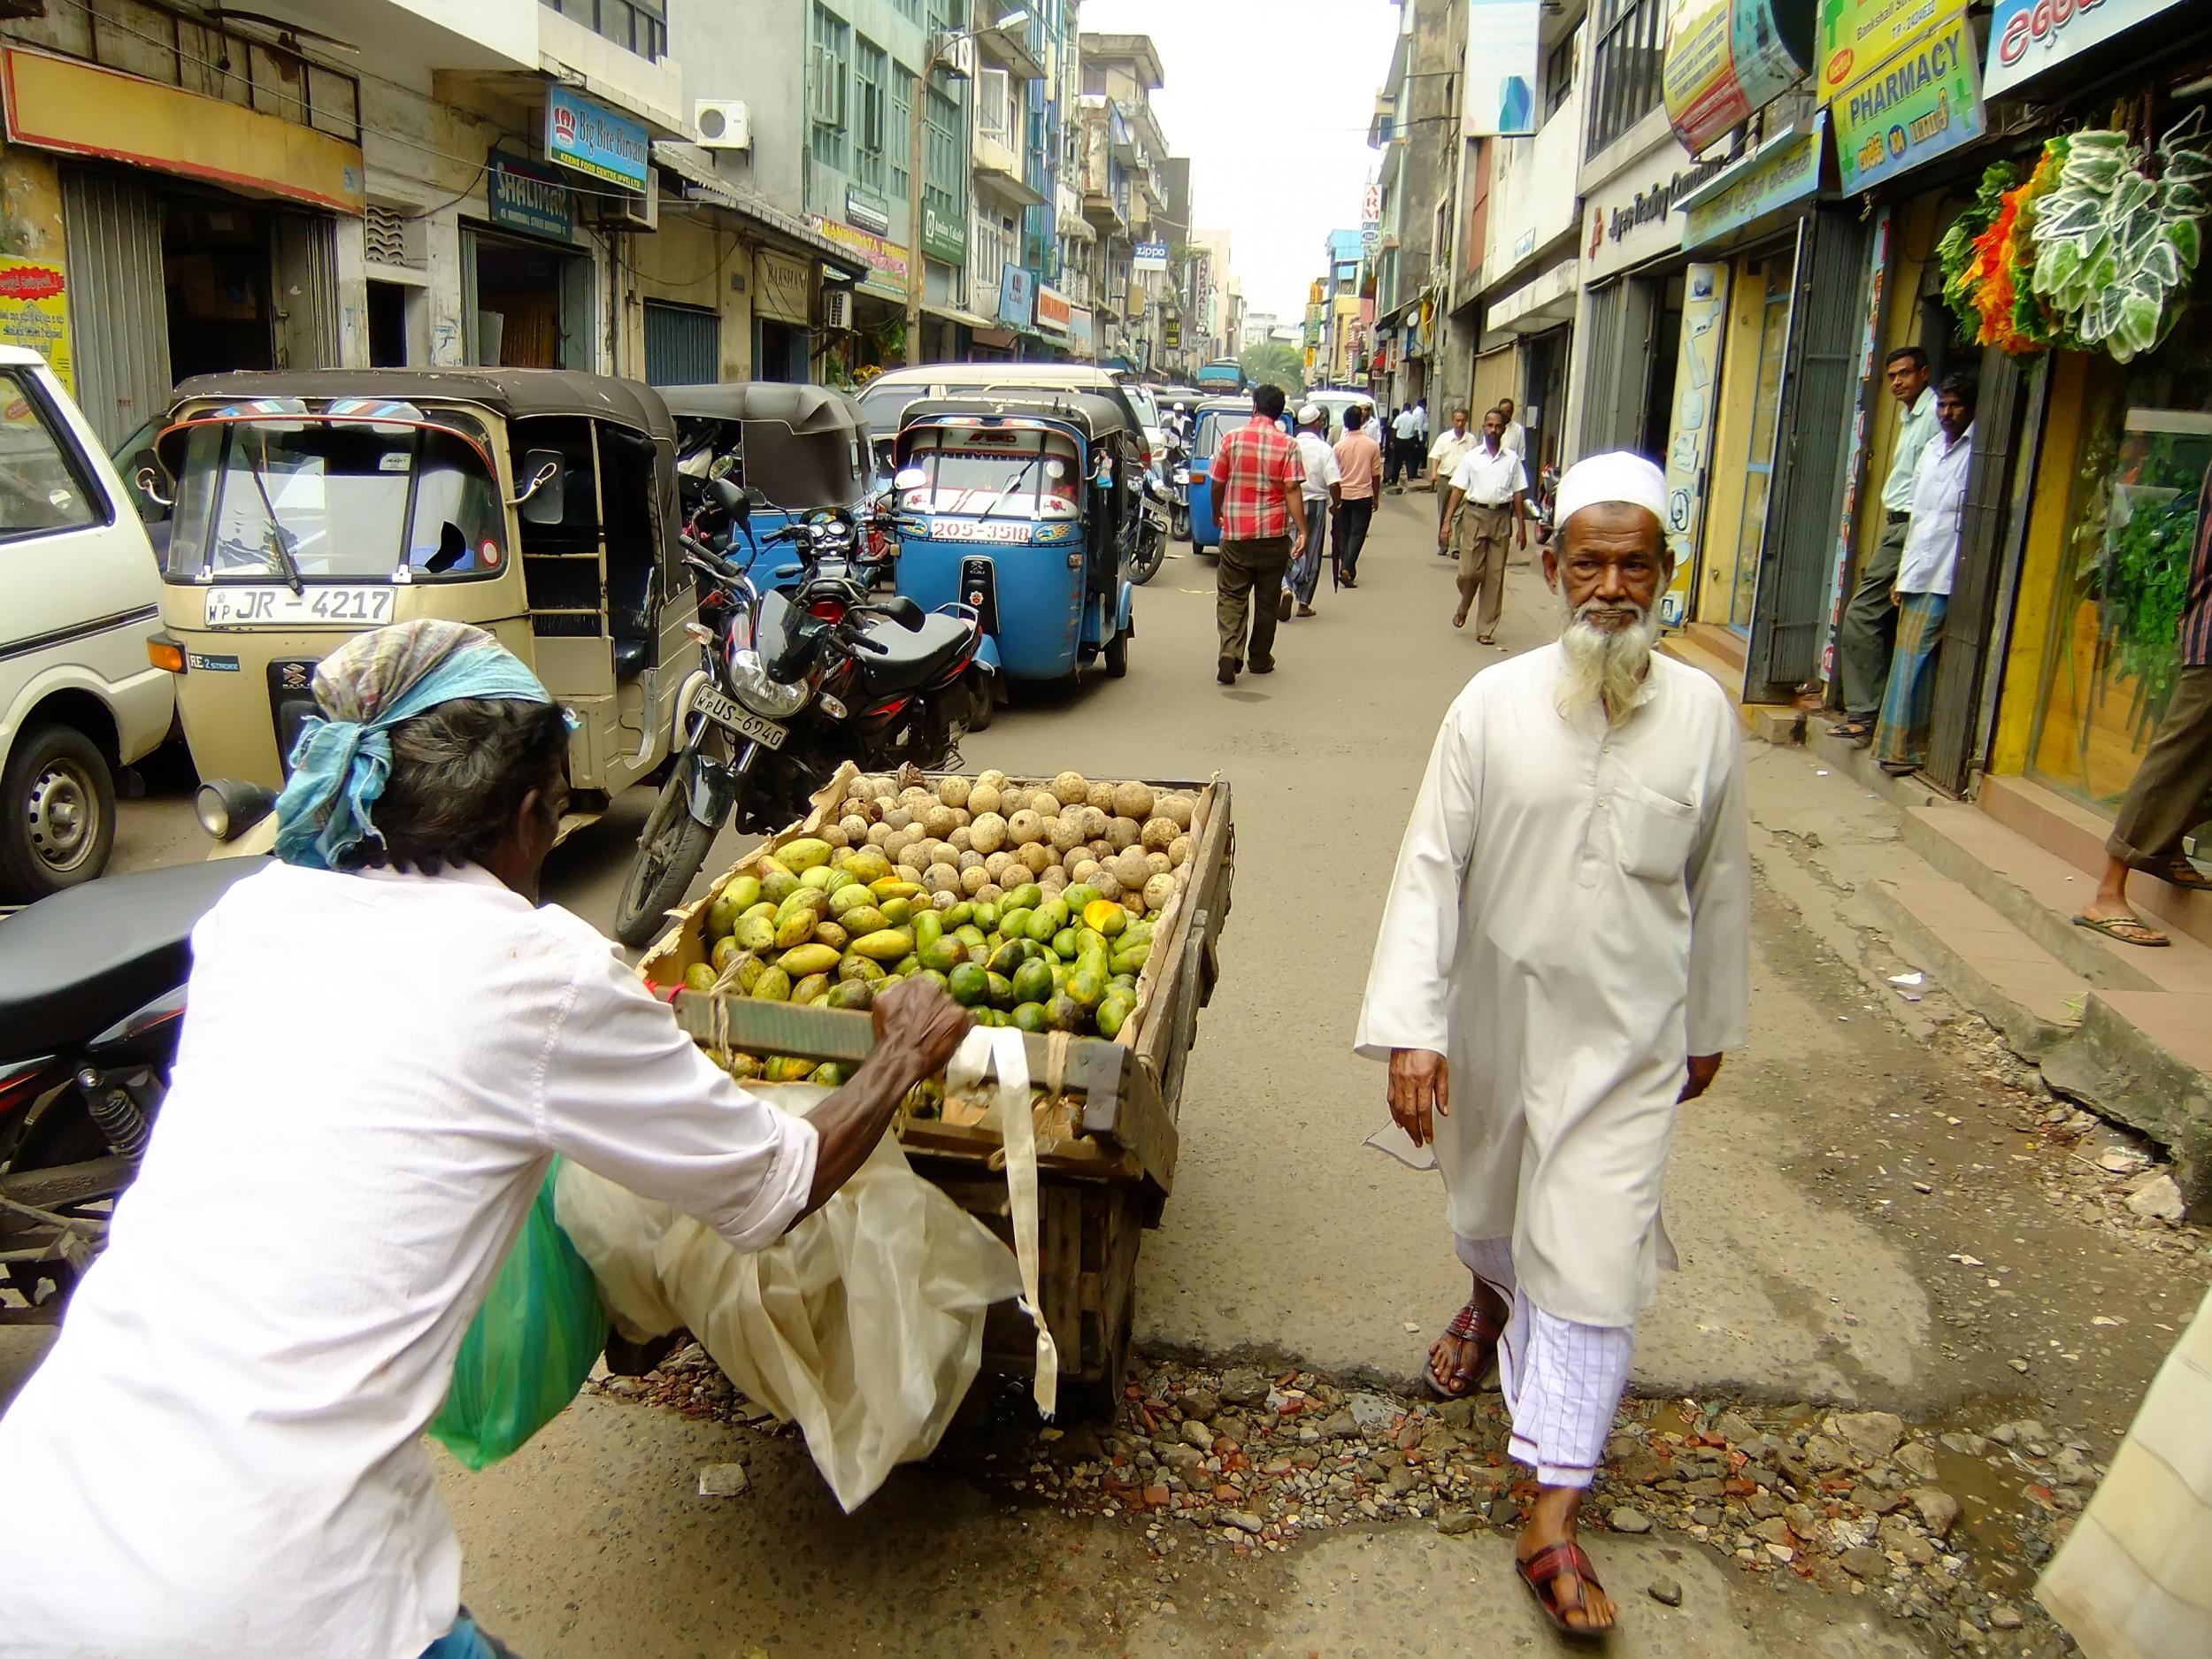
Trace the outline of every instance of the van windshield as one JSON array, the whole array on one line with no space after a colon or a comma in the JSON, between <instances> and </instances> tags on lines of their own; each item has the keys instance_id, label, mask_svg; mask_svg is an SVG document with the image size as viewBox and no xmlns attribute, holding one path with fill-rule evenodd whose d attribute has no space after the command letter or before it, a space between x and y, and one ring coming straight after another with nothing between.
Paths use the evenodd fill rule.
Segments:
<instances>
[{"instance_id":1,"label":"van windshield","mask_svg":"<svg viewBox=\"0 0 2212 1659\"><path fill-rule=\"evenodd\" d=\"M303 580L385 580L405 569L413 581L489 575L505 564L505 518L499 490L477 449L457 434L425 426L280 418L268 421L211 421L191 432L184 457L165 574L171 580L284 580L293 567Z\"/></svg>"}]
</instances>

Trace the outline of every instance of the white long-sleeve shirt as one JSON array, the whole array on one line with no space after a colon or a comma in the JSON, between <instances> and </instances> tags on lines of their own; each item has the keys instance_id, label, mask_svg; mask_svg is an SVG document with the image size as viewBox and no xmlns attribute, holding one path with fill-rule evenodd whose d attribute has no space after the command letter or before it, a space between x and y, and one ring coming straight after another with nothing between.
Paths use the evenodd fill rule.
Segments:
<instances>
[{"instance_id":1,"label":"white long-sleeve shirt","mask_svg":"<svg viewBox=\"0 0 2212 1659\"><path fill-rule=\"evenodd\" d=\"M1478 673L1447 713L1399 852L1356 1038L1359 1053L1385 1060L1394 1048L1432 1049L1448 1058L1450 1113L1434 1124L1453 1233L1467 1240L1511 1239L1517 1274L1537 1307L1578 1324L1628 1326L1652 1294L1666 1248L1658 1214L1665 1161L1687 1056L1740 1048L1748 1034L1748 821L1737 716L1715 682L1697 670L1654 656L1640 703L1617 729L1592 710L1570 721L1555 704L1563 653L1555 643Z\"/></svg>"},{"instance_id":2,"label":"white long-sleeve shirt","mask_svg":"<svg viewBox=\"0 0 2212 1659\"><path fill-rule=\"evenodd\" d=\"M1970 425L1955 442L1939 431L1921 450L1916 469L1907 541L1901 553L1897 588L1901 594L1949 594L1952 588L1962 523L1962 513L1972 457L1974 429Z\"/></svg>"},{"instance_id":3,"label":"white long-sleeve shirt","mask_svg":"<svg viewBox=\"0 0 2212 1659\"><path fill-rule=\"evenodd\" d=\"M565 910L534 908L485 872L342 874L275 865L234 887L197 927L180 1055L138 1180L119 1202L109 1247L79 1286L59 1340L0 1423L0 1504L11 1517L0 1585L0 1654L414 1658L456 1619L461 1558L421 1435L442 1403L457 1348L557 1153L710 1223L741 1249L773 1240L804 1205L816 1164L816 1132L741 1090L696 1048L595 931Z\"/></svg>"}]
</instances>

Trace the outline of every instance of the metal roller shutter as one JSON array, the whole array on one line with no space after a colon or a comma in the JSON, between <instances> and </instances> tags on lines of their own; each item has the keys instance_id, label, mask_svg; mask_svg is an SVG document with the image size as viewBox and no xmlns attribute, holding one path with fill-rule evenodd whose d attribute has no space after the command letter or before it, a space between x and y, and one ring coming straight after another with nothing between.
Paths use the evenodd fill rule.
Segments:
<instances>
[{"instance_id":1,"label":"metal roller shutter","mask_svg":"<svg viewBox=\"0 0 2212 1659\"><path fill-rule=\"evenodd\" d=\"M130 176L65 166L61 182L70 298L70 326L78 401L104 443L113 445L166 409L172 385L159 204L154 195Z\"/></svg>"},{"instance_id":2,"label":"metal roller shutter","mask_svg":"<svg viewBox=\"0 0 2212 1659\"><path fill-rule=\"evenodd\" d=\"M649 301L643 305L645 380L650 385L710 384L719 380L719 316L713 311Z\"/></svg>"},{"instance_id":3,"label":"metal roller shutter","mask_svg":"<svg viewBox=\"0 0 2212 1659\"><path fill-rule=\"evenodd\" d=\"M1509 396L1520 402L1518 343L1514 343L1479 354L1475 357L1469 403L1471 427L1479 430L1480 415ZM1432 419L1432 431L1440 429Z\"/></svg>"}]
</instances>

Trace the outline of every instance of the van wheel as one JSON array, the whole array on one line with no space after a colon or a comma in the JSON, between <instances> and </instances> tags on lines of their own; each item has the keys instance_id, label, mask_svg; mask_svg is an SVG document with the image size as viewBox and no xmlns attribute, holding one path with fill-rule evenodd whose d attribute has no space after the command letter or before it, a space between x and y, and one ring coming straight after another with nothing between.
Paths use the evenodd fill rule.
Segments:
<instances>
[{"instance_id":1,"label":"van wheel","mask_svg":"<svg viewBox=\"0 0 2212 1659\"><path fill-rule=\"evenodd\" d=\"M116 816L114 775L98 746L81 731L65 725L50 724L32 727L20 737L0 780L0 893L27 902L96 877L105 866L112 848Z\"/></svg>"}]
</instances>

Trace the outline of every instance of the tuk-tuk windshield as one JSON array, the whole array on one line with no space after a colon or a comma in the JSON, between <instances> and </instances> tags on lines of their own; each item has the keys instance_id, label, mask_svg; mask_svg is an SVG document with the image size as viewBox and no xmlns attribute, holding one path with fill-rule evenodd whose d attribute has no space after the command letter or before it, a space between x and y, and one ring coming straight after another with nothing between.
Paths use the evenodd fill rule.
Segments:
<instances>
[{"instance_id":1,"label":"tuk-tuk windshield","mask_svg":"<svg viewBox=\"0 0 2212 1659\"><path fill-rule=\"evenodd\" d=\"M910 511L1054 520L1074 519L1079 515L1083 473L1074 442L1064 434L1045 431L950 429L922 431L915 435L907 465L928 472L931 483L905 492L902 506Z\"/></svg>"},{"instance_id":2,"label":"tuk-tuk windshield","mask_svg":"<svg viewBox=\"0 0 2212 1659\"><path fill-rule=\"evenodd\" d=\"M418 580L490 574L505 562L505 516L499 489L477 448L455 433L427 426L320 419L212 420L192 430L186 448L165 573L172 580L194 580L204 570L218 580L282 580L288 576L285 554L303 579L382 580L404 568Z\"/></svg>"}]
</instances>

